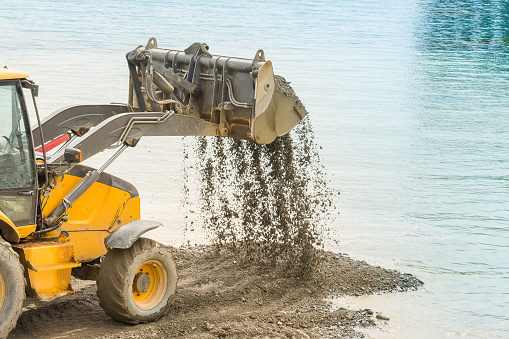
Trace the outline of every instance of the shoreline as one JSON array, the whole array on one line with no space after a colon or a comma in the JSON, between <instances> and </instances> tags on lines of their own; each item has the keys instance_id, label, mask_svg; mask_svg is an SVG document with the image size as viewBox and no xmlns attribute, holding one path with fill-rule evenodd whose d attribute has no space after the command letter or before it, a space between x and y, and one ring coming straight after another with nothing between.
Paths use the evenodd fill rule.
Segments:
<instances>
[{"instance_id":1,"label":"shoreline","mask_svg":"<svg viewBox=\"0 0 509 339\"><path fill-rule=\"evenodd\" d=\"M423 283L412 275L371 265L366 262L352 259L346 255L319 250L320 262L310 279L306 281L283 276L280 271L267 267L256 267L240 261L233 252L217 253L207 246L200 246L192 249L171 248L179 270L179 288L168 313L157 322L137 325L129 325L117 322L107 317L99 306L95 291L95 282L72 279L76 294L46 302L29 299L25 302L24 311L9 338L101 338L105 339L122 338L155 338L166 337L199 338L285 337L292 338L358 338L365 335L357 329L381 327L387 321L381 310L352 310L344 308L332 309L330 296L355 296L417 290Z\"/></svg>"}]
</instances>

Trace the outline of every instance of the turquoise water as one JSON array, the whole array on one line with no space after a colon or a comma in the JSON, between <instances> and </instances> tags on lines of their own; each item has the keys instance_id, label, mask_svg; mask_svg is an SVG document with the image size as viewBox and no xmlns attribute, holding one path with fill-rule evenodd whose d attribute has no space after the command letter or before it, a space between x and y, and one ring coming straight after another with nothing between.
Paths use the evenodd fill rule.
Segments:
<instances>
[{"instance_id":1,"label":"turquoise water","mask_svg":"<svg viewBox=\"0 0 509 339\"><path fill-rule=\"evenodd\" d=\"M322 158L333 186L341 191L337 204L340 213L330 235L329 247L372 262L415 274L426 284L419 292L336 301L350 305L366 305L391 317L384 330L367 333L374 337L419 338L458 336L478 338L508 336L509 326L509 117L509 5L501 1L307 1L214 1L187 3L151 1L39 1L3 1L0 16L0 63L25 70L41 87L39 105L43 116L65 105L85 103L126 102L127 93L127 70L124 54L155 35L161 47L184 49L194 41L208 42L212 53L250 58L261 47L272 61L276 72L288 78L310 112ZM180 231L184 216L179 214L182 179L181 139L147 138L117 161L110 171L134 183L142 193L144 217L160 220L167 226L153 234L158 240L175 244L186 240ZM201 234L186 234L194 241L201 239ZM98 156L98 165L107 156Z\"/></svg>"}]
</instances>

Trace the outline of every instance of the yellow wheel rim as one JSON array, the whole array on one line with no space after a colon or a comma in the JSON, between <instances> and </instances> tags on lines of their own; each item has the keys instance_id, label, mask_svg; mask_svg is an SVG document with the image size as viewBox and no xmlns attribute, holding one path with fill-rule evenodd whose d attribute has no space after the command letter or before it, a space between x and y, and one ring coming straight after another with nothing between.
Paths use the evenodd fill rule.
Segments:
<instances>
[{"instance_id":1,"label":"yellow wheel rim","mask_svg":"<svg viewBox=\"0 0 509 339\"><path fill-rule=\"evenodd\" d=\"M2 308L5 300L5 282L2 275L0 273L0 309Z\"/></svg>"},{"instance_id":2,"label":"yellow wheel rim","mask_svg":"<svg viewBox=\"0 0 509 339\"><path fill-rule=\"evenodd\" d=\"M151 309L157 306L165 296L168 283L168 278L166 270L161 262L157 260L150 260L143 263L138 269L133 279L132 289L132 293L135 304L142 309Z\"/></svg>"}]
</instances>

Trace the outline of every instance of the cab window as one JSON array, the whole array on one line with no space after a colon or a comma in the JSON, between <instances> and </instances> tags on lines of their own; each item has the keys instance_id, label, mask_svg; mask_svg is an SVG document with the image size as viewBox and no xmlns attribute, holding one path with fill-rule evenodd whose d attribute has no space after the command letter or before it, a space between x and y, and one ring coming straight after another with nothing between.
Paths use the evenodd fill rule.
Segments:
<instances>
[{"instance_id":1,"label":"cab window","mask_svg":"<svg viewBox=\"0 0 509 339\"><path fill-rule=\"evenodd\" d=\"M28 190L29 191L35 189L35 171L31 141L28 135L29 131L29 125L20 102L21 91L15 83L0 85L0 209L16 224L25 224L30 222L33 216L33 198L20 196L19 192Z\"/></svg>"}]
</instances>

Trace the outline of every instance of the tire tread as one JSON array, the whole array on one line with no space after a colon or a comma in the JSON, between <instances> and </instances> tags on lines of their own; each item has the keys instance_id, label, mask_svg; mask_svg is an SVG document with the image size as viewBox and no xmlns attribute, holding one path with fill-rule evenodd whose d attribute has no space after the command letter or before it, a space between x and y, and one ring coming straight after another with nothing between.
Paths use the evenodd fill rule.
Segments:
<instances>
[{"instance_id":1,"label":"tire tread","mask_svg":"<svg viewBox=\"0 0 509 339\"><path fill-rule=\"evenodd\" d=\"M25 292L26 281L24 275L24 269L19 259L18 254L14 251L9 243L0 237L0 260L4 260L9 263L12 272L4 277L4 281L6 285L13 285L17 284L21 281L21 286L16 286L14 295L7 296L8 300L4 302L11 304L6 306L14 309L6 311L10 313L8 313L6 317L2 314L2 319L0 319L0 338L6 338L9 333L15 328L18 319L22 312L22 308L26 297Z\"/></svg>"},{"instance_id":2,"label":"tire tread","mask_svg":"<svg viewBox=\"0 0 509 339\"><path fill-rule=\"evenodd\" d=\"M161 248L160 244L153 240L145 238L140 238L128 249L113 249L109 250L101 264L98 277L96 281L97 285L97 294L99 299L99 303L107 315L116 320L127 323L134 324L142 323L147 321L139 319L128 311L126 306L129 302L126 297L124 290L126 284L125 280L132 263L136 257L153 248ZM169 302L167 306L164 310L156 319L150 319L149 321L156 320L165 313L169 306Z\"/></svg>"}]
</instances>

